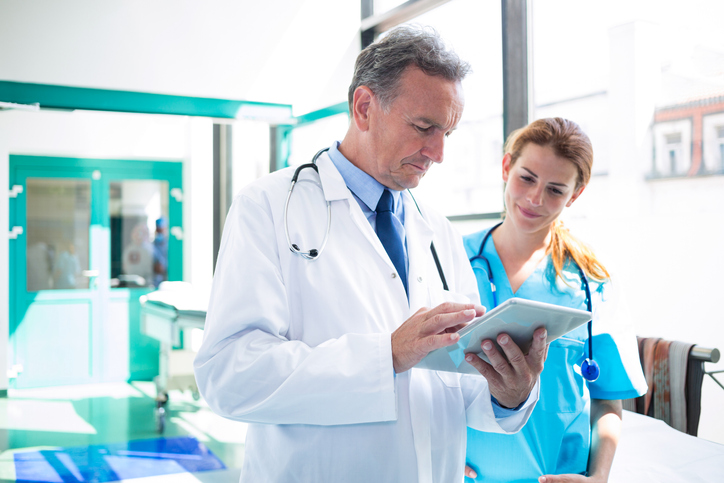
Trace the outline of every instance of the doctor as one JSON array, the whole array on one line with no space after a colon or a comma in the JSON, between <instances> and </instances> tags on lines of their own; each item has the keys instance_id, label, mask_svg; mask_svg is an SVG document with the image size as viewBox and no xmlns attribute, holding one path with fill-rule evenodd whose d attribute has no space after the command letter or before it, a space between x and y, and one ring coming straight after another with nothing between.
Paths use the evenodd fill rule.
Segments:
<instances>
[{"instance_id":1,"label":"doctor","mask_svg":"<svg viewBox=\"0 0 724 483\"><path fill-rule=\"evenodd\" d=\"M345 138L317 158L318 175L312 168L302 170L290 201L285 224L285 204L294 170L289 168L270 174L245 187L235 198L225 225L202 344L194 365L200 391L215 412L231 419L249 422L241 480L245 482L446 482L462 481L466 424L481 431L512 432L521 429L535 405L545 352L545 330L538 330L527 356L505 335L498 338L511 364L485 340L484 349L494 366L474 361L483 377L411 369L430 351L457 342L456 329L481 314L475 280L460 238L444 217L415 203L405 189L415 187L433 164L442 162L444 140L458 124L464 106L460 81L470 69L429 30L405 27L397 29L359 54L349 94L351 124ZM300 250L319 249L319 257L312 261L292 252L285 231ZM433 239L449 290L445 290L430 249ZM327 202L331 211L329 235L322 250L327 224ZM397 246L390 247L390 231L397 234Z\"/></svg>"},{"instance_id":2,"label":"doctor","mask_svg":"<svg viewBox=\"0 0 724 483\"><path fill-rule=\"evenodd\" d=\"M558 117L538 120L509 135L502 163L506 215L501 225L465 237L464 242L478 281L481 299L492 308L513 296L591 311L595 314L590 329L583 325L551 343L541 381L542 390L539 402L525 427L515 435L483 434L472 427L468 432L467 463L466 475L486 482L605 482L608 478L621 427L622 400L645 394L647 388L639 360L636 338L625 310L616 302L615 291L607 271L589 248L570 234L558 220L561 213L581 196L591 176L593 149L588 136L573 122ZM586 365L600 367L600 374L585 371Z\"/></svg>"}]
</instances>

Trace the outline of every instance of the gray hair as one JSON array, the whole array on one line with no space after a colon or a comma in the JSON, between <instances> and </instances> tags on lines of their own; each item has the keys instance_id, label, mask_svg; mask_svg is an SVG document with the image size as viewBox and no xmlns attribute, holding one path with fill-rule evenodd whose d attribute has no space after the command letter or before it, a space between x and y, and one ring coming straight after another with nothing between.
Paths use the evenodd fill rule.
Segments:
<instances>
[{"instance_id":1,"label":"gray hair","mask_svg":"<svg viewBox=\"0 0 724 483\"><path fill-rule=\"evenodd\" d=\"M360 86L367 86L379 100L383 109L387 111L398 94L399 82L407 66L414 65L430 76L440 76L451 81L462 81L471 70L470 64L461 60L455 52L446 48L445 44L433 28L416 26L401 26L392 30L382 39L370 45L360 52L356 61L354 75L348 93L349 110L351 114L355 90Z\"/></svg>"}]
</instances>

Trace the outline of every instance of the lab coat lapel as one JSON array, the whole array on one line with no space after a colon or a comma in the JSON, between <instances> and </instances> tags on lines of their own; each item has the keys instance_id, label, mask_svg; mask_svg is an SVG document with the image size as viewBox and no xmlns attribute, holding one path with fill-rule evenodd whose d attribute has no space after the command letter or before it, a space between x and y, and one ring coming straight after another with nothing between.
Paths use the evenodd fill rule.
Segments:
<instances>
[{"instance_id":1,"label":"lab coat lapel","mask_svg":"<svg viewBox=\"0 0 724 483\"><path fill-rule=\"evenodd\" d=\"M429 286L428 275L426 269L430 256L430 245L433 235L433 230L421 214L411 196L407 191L402 192L405 214L405 229L407 241L407 249L409 261L408 279L410 310L410 316L421 307L425 306L430 307ZM430 422L432 410L430 403L432 398L429 376L429 371L414 369L409 371L411 380L410 387L410 408L417 461L418 473L418 482L423 483L432 483L431 427Z\"/></svg>"},{"instance_id":2,"label":"lab coat lapel","mask_svg":"<svg viewBox=\"0 0 724 483\"><path fill-rule=\"evenodd\" d=\"M319 158L317 162L319 168L319 172L326 201L348 200L349 210L350 216L357 227L362 233L367 241L371 243L377 253L393 272L396 270L384 247L350 191L341 175L332 162L327 153L323 153ZM405 206L406 214L408 208ZM404 287L401 286L404 294Z\"/></svg>"},{"instance_id":3,"label":"lab coat lapel","mask_svg":"<svg viewBox=\"0 0 724 483\"><path fill-rule=\"evenodd\" d=\"M420 213L410 194L406 191L402 192L405 214L405 227L407 242L407 251L409 260L408 279L410 310L411 314L415 312L421 307L430 306L429 287L431 274L427 273L427 269L431 256L430 247L433 237L433 229Z\"/></svg>"}]
</instances>

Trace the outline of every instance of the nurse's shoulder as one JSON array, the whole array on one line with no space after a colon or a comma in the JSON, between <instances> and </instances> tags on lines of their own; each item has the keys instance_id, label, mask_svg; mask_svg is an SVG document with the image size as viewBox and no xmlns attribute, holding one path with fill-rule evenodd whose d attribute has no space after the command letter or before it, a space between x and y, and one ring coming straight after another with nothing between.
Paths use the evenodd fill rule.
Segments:
<instances>
[{"instance_id":1,"label":"nurse's shoulder","mask_svg":"<svg viewBox=\"0 0 724 483\"><path fill-rule=\"evenodd\" d=\"M490 230L490 228L486 228L486 229L470 234L463 236L463 242L468 258L478 255L483 239Z\"/></svg>"}]
</instances>

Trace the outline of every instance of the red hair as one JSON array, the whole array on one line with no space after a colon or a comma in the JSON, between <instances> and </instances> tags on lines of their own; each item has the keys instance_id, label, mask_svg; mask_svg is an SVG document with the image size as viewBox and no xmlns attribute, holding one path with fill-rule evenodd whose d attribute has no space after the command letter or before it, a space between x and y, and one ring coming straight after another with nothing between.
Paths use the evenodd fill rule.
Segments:
<instances>
[{"instance_id":1,"label":"red hair","mask_svg":"<svg viewBox=\"0 0 724 483\"><path fill-rule=\"evenodd\" d=\"M531 143L552 149L556 156L568 160L576 166L578 173L575 190L586 185L590 179L593 160L593 148L589 138L576 123L562 118L546 118L534 121L527 126L511 133L505 144L505 153L511 157L511 166L517 161L526 145ZM583 271L587 276L597 280L606 280L611 276L587 245L573 236L559 219L552 228L552 237L548 248L557 276L561 278L561 272L567 260L572 259Z\"/></svg>"}]
</instances>

